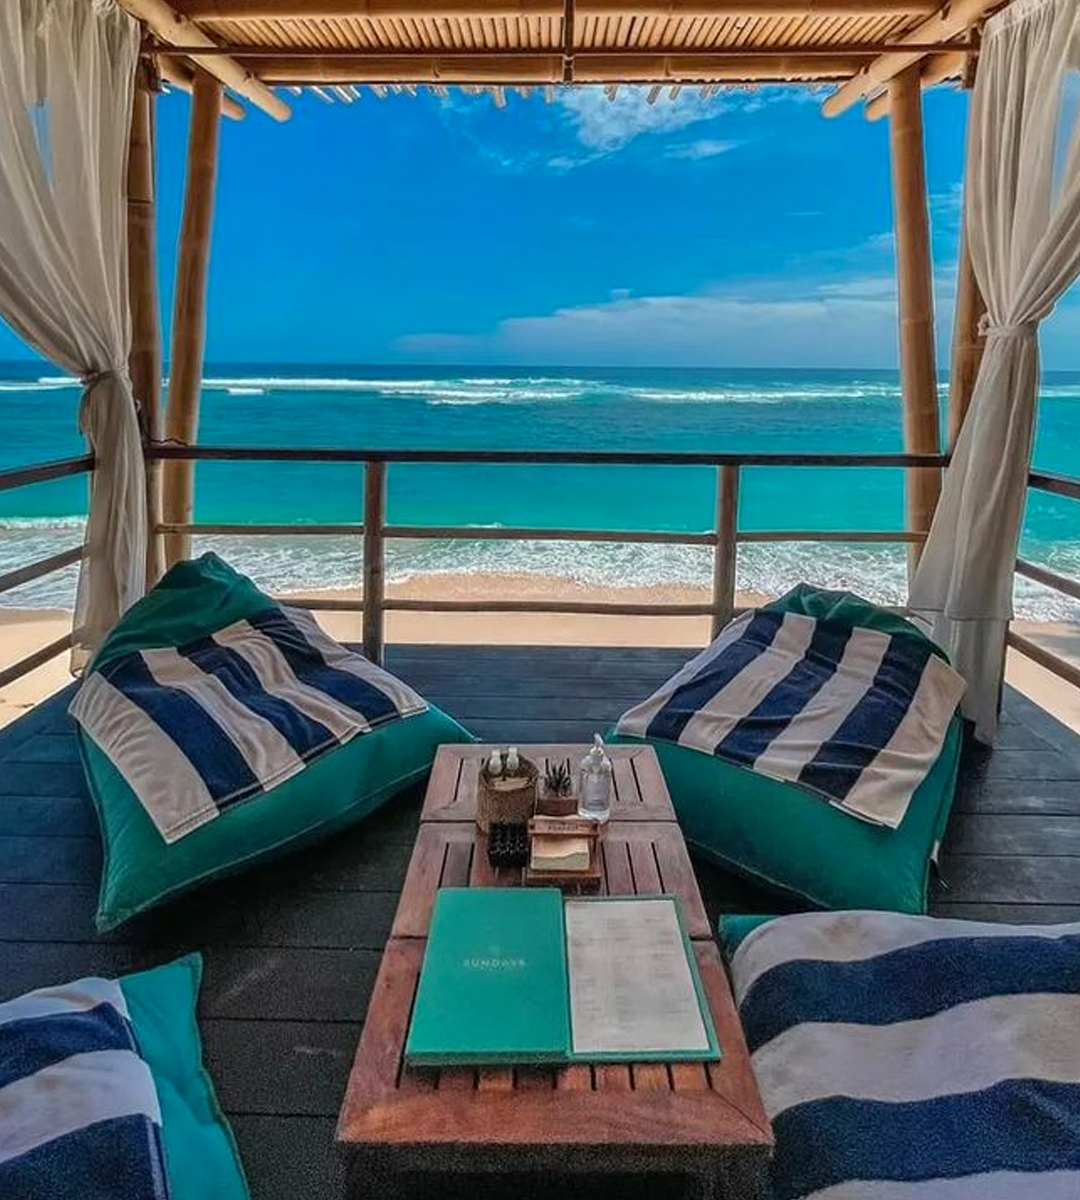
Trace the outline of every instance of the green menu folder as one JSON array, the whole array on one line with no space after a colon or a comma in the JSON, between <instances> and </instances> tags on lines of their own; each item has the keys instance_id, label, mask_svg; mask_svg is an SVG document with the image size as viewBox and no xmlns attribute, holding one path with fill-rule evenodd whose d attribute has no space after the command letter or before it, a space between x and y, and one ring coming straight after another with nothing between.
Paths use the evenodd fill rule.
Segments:
<instances>
[{"instance_id":1,"label":"green menu folder","mask_svg":"<svg viewBox=\"0 0 1080 1200\"><path fill-rule=\"evenodd\" d=\"M717 1060L721 1055L677 898L664 896L564 900L558 889L448 889L438 891L405 1050L405 1062L412 1066L558 1063L576 1061L648 1061Z\"/></svg>"}]
</instances>

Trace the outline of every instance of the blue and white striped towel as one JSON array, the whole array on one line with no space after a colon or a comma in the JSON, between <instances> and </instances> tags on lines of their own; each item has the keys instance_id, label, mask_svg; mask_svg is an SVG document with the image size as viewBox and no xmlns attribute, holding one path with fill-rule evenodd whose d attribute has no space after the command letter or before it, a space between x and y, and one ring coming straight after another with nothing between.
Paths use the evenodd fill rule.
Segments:
<instances>
[{"instance_id":1,"label":"blue and white striped towel","mask_svg":"<svg viewBox=\"0 0 1080 1200\"><path fill-rule=\"evenodd\" d=\"M892 828L899 826L912 796L936 760L965 685L963 679L920 638L823 621L795 613L763 609L743 614L649 699L622 715L617 733L669 741L735 762L768 776L798 784L860 819Z\"/></svg>"},{"instance_id":2,"label":"blue and white striped towel","mask_svg":"<svg viewBox=\"0 0 1080 1200\"><path fill-rule=\"evenodd\" d=\"M775 1200L1075 1200L1080 1190L1080 925L1020 927L866 912L784 917L754 930L739 947L731 962L736 998L760 1090L776 1136L773 1177Z\"/></svg>"},{"instance_id":3,"label":"blue and white striped towel","mask_svg":"<svg viewBox=\"0 0 1080 1200\"><path fill-rule=\"evenodd\" d=\"M111 761L137 796L166 842L172 843L241 801L254 797L291 778L318 756L379 725L427 711L427 703L400 680L328 637L305 609L269 609L184 646L141 650L114 660L88 675L70 707L71 715Z\"/></svg>"},{"instance_id":4,"label":"blue and white striped towel","mask_svg":"<svg viewBox=\"0 0 1080 1200\"><path fill-rule=\"evenodd\" d=\"M115 981L89 977L60 987L35 991L0 1005L0 1196L14 1200L53 1200L64 1195L81 1200L166 1200L168 1193L161 1137L161 1112L153 1076L138 1050L121 986Z\"/></svg>"}]
</instances>

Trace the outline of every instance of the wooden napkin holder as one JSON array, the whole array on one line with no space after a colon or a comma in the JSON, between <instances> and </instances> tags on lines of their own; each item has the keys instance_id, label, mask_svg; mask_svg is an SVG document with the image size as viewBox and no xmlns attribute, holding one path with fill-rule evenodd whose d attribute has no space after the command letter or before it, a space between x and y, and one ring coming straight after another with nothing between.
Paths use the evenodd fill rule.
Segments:
<instances>
[{"instance_id":1,"label":"wooden napkin holder","mask_svg":"<svg viewBox=\"0 0 1080 1200\"><path fill-rule=\"evenodd\" d=\"M570 817L534 816L528 823L530 845L534 837L586 839L589 843L590 860L588 868L583 871L534 870L528 863L523 871L523 883L528 886L556 886L566 891L595 892L600 890L603 875L601 862L600 839L603 825L587 818Z\"/></svg>"}]
</instances>

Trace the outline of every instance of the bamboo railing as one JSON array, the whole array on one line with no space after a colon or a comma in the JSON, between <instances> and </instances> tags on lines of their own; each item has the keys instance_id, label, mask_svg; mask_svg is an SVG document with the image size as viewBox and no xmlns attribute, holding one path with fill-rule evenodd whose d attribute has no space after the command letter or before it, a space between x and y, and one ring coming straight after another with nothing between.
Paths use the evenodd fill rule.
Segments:
<instances>
[{"instance_id":1,"label":"bamboo railing","mask_svg":"<svg viewBox=\"0 0 1080 1200\"><path fill-rule=\"evenodd\" d=\"M1022 655L1075 687L1080 687L1080 667L1010 628L1007 637L1008 645ZM1019 557L1016 564L1016 573L1080 602L1080 582ZM1030 489L1071 499L1080 500L1080 480L1059 474L1042 471L1031 471L1028 482Z\"/></svg>"},{"instance_id":2,"label":"bamboo railing","mask_svg":"<svg viewBox=\"0 0 1080 1200\"><path fill-rule=\"evenodd\" d=\"M7 491L93 471L94 460L90 454L25 467L0 471L0 492ZM81 543L6 573L0 576L0 595L13 589L79 562L83 557L84 549ZM0 688L5 687L72 647L75 635L72 631L11 664L0 666Z\"/></svg>"},{"instance_id":3,"label":"bamboo railing","mask_svg":"<svg viewBox=\"0 0 1080 1200\"><path fill-rule=\"evenodd\" d=\"M157 531L172 536L357 535L363 542L362 594L359 599L300 597L292 601L316 610L355 611L363 613L363 645L366 656L381 662L385 641L385 613L394 611L555 613L624 616L710 616L714 635L729 621L735 607L738 546L742 543L791 541L921 544L926 531L781 529L748 531L740 529L738 517L740 474L744 467L917 468L939 470L947 463L944 455L746 454L539 451L373 450L343 448L225 447L158 444L148 450L150 458L188 461L357 463L365 468L363 523L319 525L163 523ZM703 533L644 530L395 525L386 523L386 466L393 464L654 466L715 468L717 476L714 528ZM697 545L715 548L712 593L708 603L678 604L495 599L475 601L387 598L385 594L386 542L411 539L518 540Z\"/></svg>"},{"instance_id":4,"label":"bamboo railing","mask_svg":"<svg viewBox=\"0 0 1080 1200\"><path fill-rule=\"evenodd\" d=\"M146 449L148 465L165 460L190 461L355 463L364 467L364 522L309 524L192 522L158 524L155 534L214 536L355 536L363 545L362 594L358 600L310 596L292 600L317 610L362 612L364 653L381 662L385 641L385 613L394 611L555 613L624 616L710 616L714 635L730 618L735 608L738 549L741 544L780 542L922 544L926 532L915 530L742 529L738 520L741 475L743 468L943 468L948 457L940 454L741 454L545 451L377 450L334 448L192 446L154 443ZM709 531L616 530L600 529L395 525L386 523L387 465L392 463L459 464L711 467L716 471L715 521ZM529 540L694 545L715 549L711 597L706 604L607 603L548 600L491 600L477 601L389 598L385 594L386 542L429 538L473 540ZM0 492L93 471L91 455L0 471ZM84 552L81 543L0 575L0 594L80 562ZM1007 638L1010 647L1074 686L1080 687L1080 667L1011 629ZM9 665L0 665L0 689L71 648L74 636L69 633ZM1080 581L1018 557L1016 573L1080 601ZM1044 493L1080 500L1080 479L1032 470L1028 486Z\"/></svg>"}]
</instances>

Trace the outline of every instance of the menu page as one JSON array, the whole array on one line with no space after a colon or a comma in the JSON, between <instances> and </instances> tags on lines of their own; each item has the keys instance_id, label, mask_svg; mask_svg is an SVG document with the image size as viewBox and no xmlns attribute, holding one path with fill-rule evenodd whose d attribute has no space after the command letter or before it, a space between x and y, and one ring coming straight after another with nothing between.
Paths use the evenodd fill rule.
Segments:
<instances>
[{"instance_id":1,"label":"menu page","mask_svg":"<svg viewBox=\"0 0 1080 1200\"><path fill-rule=\"evenodd\" d=\"M707 1052L710 1045L674 899L660 897L647 899L567 900L564 907L568 960L573 1054L581 1056L615 1054L627 1057Z\"/></svg>"}]
</instances>

